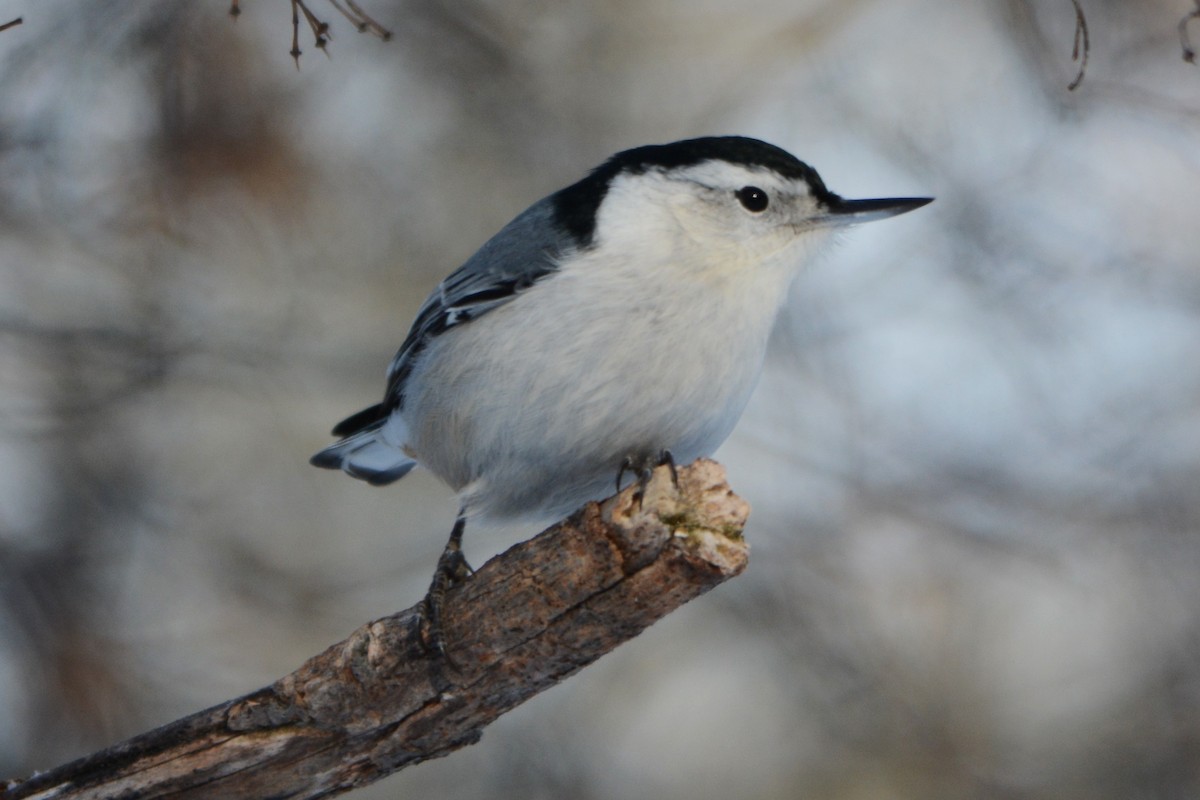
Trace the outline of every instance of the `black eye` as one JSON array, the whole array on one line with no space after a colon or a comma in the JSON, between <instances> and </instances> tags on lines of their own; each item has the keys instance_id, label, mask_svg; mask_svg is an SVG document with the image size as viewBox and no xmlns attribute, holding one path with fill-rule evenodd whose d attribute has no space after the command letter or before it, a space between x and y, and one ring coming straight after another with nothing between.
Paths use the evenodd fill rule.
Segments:
<instances>
[{"instance_id":1,"label":"black eye","mask_svg":"<svg viewBox=\"0 0 1200 800\"><path fill-rule=\"evenodd\" d=\"M769 203L769 197L765 191L755 186L745 186L735 192L735 194L741 204L749 211L756 213L761 212L766 209Z\"/></svg>"}]
</instances>

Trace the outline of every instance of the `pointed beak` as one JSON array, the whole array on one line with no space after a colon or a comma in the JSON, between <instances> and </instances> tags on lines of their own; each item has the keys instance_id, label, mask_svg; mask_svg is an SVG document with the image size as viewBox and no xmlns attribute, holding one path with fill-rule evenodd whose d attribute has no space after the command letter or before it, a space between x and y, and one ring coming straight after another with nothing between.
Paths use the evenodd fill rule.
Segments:
<instances>
[{"instance_id":1,"label":"pointed beak","mask_svg":"<svg viewBox=\"0 0 1200 800\"><path fill-rule=\"evenodd\" d=\"M934 198L895 198L848 200L832 194L825 199L826 214L820 219L822 223L833 226L844 226L888 218L914 210L932 202Z\"/></svg>"}]
</instances>

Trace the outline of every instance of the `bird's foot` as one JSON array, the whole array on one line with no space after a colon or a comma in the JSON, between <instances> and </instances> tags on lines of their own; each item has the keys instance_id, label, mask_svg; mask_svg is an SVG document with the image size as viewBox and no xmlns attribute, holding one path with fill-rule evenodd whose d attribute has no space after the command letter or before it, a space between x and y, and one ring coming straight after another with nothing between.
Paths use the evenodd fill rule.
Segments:
<instances>
[{"instance_id":1,"label":"bird's foot","mask_svg":"<svg viewBox=\"0 0 1200 800\"><path fill-rule=\"evenodd\" d=\"M621 492L623 475L627 472L637 475L638 494L638 503L640 508L644 498L646 488L652 475L654 467L665 466L669 467L674 487L679 488L678 472L674 458L670 450L664 449L659 452L657 459L644 457L626 456L619 468L616 480L616 486L617 492Z\"/></svg>"},{"instance_id":2,"label":"bird's foot","mask_svg":"<svg viewBox=\"0 0 1200 800\"><path fill-rule=\"evenodd\" d=\"M448 541L438 561L429 589L423 602L424 632L425 645L428 652L436 657L435 668L440 676L440 669L443 665L458 669L446 651L443 623L443 617L446 595L450 589L466 580L474 572L462 552L461 543L466 517L460 512Z\"/></svg>"}]
</instances>

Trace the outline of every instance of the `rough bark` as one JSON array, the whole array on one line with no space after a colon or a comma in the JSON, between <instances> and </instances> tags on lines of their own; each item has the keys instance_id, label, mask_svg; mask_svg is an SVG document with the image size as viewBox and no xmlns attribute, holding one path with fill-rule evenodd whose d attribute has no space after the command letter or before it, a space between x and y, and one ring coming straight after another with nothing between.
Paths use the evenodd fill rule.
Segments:
<instances>
[{"instance_id":1,"label":"rough bark","mask_svg":"<svg viewBox=\"0 0 1200 800\"><path fill-rule=\"evenodd\" d=\"M666 467L655 471L640 504L635 486L602 503L592 503L564 521L499 555L448 594L445 613L446 646L454 667L440 666L424 647L420 606L368 623L271 686L176 721L95 754L0 789L0 800L67 798L309 798L330 796L374 781L408 765L444 755L479 740L483 727L524 700L569 676L679 606L745 569L748 549L740 536L749 508L728 489L720 465L704 460L678 471L678 489Z\"/></svg>"}]
</instances>

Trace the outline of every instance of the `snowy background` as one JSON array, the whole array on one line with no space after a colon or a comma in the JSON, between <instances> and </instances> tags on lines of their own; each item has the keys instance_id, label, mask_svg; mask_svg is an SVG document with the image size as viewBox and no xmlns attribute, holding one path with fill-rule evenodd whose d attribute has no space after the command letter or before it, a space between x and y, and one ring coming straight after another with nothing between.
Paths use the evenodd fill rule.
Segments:
<instances>
[{"instance_id":1,"label":"snowy background","mask_svg":"<svg viewBox=\"0 0 1200 800\"><path fill-rule=\"evenodd\" d=\"M1071 2L614 1L358 0L395 35L389 43L358 33L323 0L308 1L334 28L328 59L302 30L300 70L292 62L289 3L247 0L235 24L225 0L88 3L0 0L0 22L24 15L24 25L0 33L0 778L43 769L270 682L367 620L411 605L421 596L456 509L452 493L422 473L384 491L306 465L336 420L378 399L384 370L425 293L513 215L622 148L698 135L740 133L775 142L815 166L833 190L849 197L934 195L938 202L916 213L857 229L797 283L757 395L719 457L751 507L749 571L488 728L477 747L401 772L355 798L1197 798L1200 784L1200 69L1182 61L1176 26L1188 2L1083 2L1092 43L1087 76L1073 93ZM533 530L468 530L467 555L477 563Z\"/></svg>"}]
</instances>

